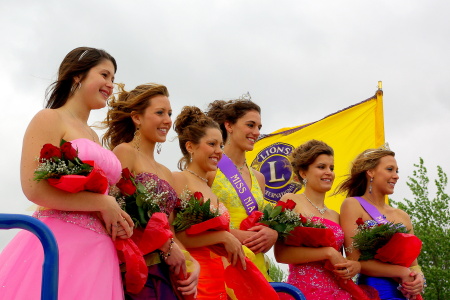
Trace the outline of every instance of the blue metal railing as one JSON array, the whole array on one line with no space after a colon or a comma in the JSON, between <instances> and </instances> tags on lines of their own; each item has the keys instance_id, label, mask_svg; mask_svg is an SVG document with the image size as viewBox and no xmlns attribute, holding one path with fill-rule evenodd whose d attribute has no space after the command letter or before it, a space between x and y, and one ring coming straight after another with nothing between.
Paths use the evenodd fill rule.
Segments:
<instances>
[{"instance_id":1,"label":"blue metal railing","mask_svg":"<svg viewBox=\"0 0 450 300\"><path fill-rule=\"evenodd\" d=\"M274 291L286 293L294 297L295 300L306 300L306 299L302 292L296 287L290 284L282 282L270 282L271 286L276 290Z\"/></svg>"},{"instance_id":2,"label":"blue metal railing","mask_svg":"<svg viewBox=\"0 0 450 300\"><path fill-rule=\"evenodd\" d=\"M44 258L42 280L41 299L46 300L56 300L58 297L58 275L59 257L57 244L54 236L50 229L44 223L37 219L27 215L15 214L0 214L0 229L10 229L19 228L27 230L36 235L42 243L44 251Z\"/></svg>"}]
</instances>

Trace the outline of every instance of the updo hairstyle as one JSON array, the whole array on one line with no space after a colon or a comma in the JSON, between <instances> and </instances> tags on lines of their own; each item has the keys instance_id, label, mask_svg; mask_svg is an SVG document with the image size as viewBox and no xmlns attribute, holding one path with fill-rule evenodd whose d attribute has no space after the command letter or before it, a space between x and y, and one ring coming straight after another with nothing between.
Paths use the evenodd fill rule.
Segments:
<instances>
[{"instance_id":1,"label":"updo hairstyle","mask_svg":"<svg viewBox=\"0 0 450 300\"><path fill-rule=\"evenodd\" d=\"M193 106L184 106L180 114L179 114L174 122L173 127L175 131L178 135L179 145L183 156L178 163L178 168L183 171L187 166L190 159L190 154L186 148L186 143L189 141L195 145L199 144L201 138L205 136L207 129L212 128L216 128L220 130L219 125L213 119L209 117L204 113L197 107Z\"/></svg>"}]
</instances>

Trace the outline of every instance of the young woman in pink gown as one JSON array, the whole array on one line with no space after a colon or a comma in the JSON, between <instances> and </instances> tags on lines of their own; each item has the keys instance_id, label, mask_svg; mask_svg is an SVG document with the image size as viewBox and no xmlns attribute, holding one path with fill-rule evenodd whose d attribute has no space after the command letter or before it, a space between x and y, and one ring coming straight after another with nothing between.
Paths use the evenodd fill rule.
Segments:
<instances>
[{"instance_id":1,"label":"young woman in pink gown","mask_svg":"<svg viewBox=\"0 0 450 300\"><path fill-rule=\"evenodd\" d=\"M285 194L279 201L293 200L296 204L295 211L308 218L319 221L327 227L332 229L335 237L336 243L335 247L299 247L287 246L278 241L275 247L275 256L278 262L289 264L289 276L287 282L299 288L304 294L307 299L325 300L336 299L353 299L351 294L340 287L338 283L339 278L349 280L360 271L360 264L356 261L350 261L345 259L342 254L342 246L344 242L344 233L339 224L339 213L326 207L324 202L326 193L331 189L335 177L334 170L334 150L322 141L312 140L301 145L293 151L291 162L294 174L298 177L305 188L303 194ZM330 270L324 266L328 262L335 268Z\"/></svg>"},{"instance_id":2,"label":"young woman in pink gown","mask_svg":"<svg viewBox=\"0 0 450 300\"><path fill-rule=\"evenodd\" d=\"M21 181L23 190L28 199L40 207L33 215L49 226L56 238L59 250L59 299L123 299L123 293L117 254L113 242L117 236L125 238L131 236L133 224L128 214L122 211L112 196L84 191L76 193L65 192L49 185L47 181L33 181L33 174L38 165L37 158L43 145L47 143L59 146L61 139L72 142L78 153L81 160L93 160L104 172L110 184L114 184L120 178L121 164L112 152L101 147L97 134L86 124L91 110L104 107L113 90L114 75L117 68L114 58L102 50L85 47L81 47L73 50L65 57L60 67L57 81L51 86L50 95L45 109L37 113L30 123L24 136L21 164ZM11 300L25 299L29 300L40 299L42 276L43 250L37 237L26 231L21 231L7 246L0 256L0 299Z\"/></svg>"}]
</instances>

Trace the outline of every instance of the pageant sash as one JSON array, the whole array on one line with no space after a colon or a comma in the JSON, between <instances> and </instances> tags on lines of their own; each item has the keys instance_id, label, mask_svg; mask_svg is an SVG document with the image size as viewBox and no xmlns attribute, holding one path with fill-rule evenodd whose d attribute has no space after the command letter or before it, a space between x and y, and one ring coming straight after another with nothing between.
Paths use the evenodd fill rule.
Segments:
<instances>
[{"instance_id":1,"label":"pageant sash","mask_svg":"<svg viewBox=\"0 0 450 300\"><path fill-rule=\"evenodd\" d=\"M374 220L379 224L382 224L389 223L379 211L376 207L365 200L364 198L360 197L353 197L358 200L360 204L364 209L372 218Z\"/></svg>"},{"instance_id":2,"label":"pageant sash","mask_svg":"<svg viewBox=\"0 0 450 300\"><path fill-rule=\"evenodd\" d=\"M250 215L253 211L258 210L258 205L248 186L244 180L234 164L229 157L228 158L224 153L221 159L218 164L218 166L227 179L228 179L236 191L248 215Z\"/></svg>"}]
</instances>

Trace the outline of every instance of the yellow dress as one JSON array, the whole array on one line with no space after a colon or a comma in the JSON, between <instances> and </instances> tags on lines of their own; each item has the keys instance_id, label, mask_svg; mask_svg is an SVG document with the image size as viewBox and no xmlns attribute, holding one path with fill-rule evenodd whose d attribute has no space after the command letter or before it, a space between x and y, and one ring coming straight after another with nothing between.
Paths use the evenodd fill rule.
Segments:
<instances>
[{"instance_id":1,"label":"yellow dress","mask_svg":"<svg viewBox=\"0 0 450 300\"><path fill-rule=\"evenodd\" d=\"M225 206L227 208L230 215L230 229L239 229L241 223L248 215L236 191L229 180L225 176L219 168L211 188L214 193ZM250 190L258 205L258 209L262 210L266 203L265 202L263 194L255 175L254 176L253 170L249 167L251 177L252 185ZM251 252L247 256L259 269L267 280L272 281L268 275L268 270L263 253L259 253L255 255L248 249L244 245L245 252Z\"/></svg>"}]
</instances>

